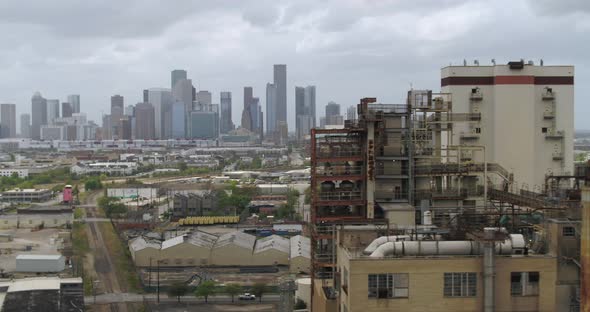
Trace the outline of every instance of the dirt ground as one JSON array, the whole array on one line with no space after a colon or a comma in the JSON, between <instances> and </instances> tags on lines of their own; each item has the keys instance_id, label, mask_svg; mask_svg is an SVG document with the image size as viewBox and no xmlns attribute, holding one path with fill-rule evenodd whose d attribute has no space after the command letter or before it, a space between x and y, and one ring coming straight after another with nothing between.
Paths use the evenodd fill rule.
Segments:
<instances>
[{"instance_id":1,"label":"dirt ground","mask_svg":"<svg viewBox=\"0 0 590 312\"><path fill-rule=\"evenodd\" d=\"M69 231L70 230L54 229L45 229L37 231L31 231L31 229L12 229L10 230L2 230L0 233L13 235L13 241L0 243L0 269L2 269L6 272L13 272L16 268L16 256L22 254L59 254L58 249L62 245L58 237L59 232ZM30 250L27 251L27 246L30 246Z\"/></svg>"}]
</instances>

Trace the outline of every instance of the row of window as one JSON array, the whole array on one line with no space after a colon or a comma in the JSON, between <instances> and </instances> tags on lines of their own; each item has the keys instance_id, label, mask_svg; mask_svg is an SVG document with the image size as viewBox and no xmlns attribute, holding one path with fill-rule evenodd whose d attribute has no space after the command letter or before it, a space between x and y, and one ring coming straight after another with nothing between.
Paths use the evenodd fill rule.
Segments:
<instances>
[{"instance_id":1,"label":"row of window","mask_svg":"<svg viewBox=\"0 0 590 312\"><path fill-rule=\"evenodd\" d=\"M368 297L380 299L408 298L409 294L409 273L390 273L386 274L368 274ZM444 282L443 295L446 297L473 297L477 296L477 273L471 272L458 272L456 273L444 273ZM537 296L539 293L539 272L511 272L511 296Z\"/></svg>"}]
</instances>

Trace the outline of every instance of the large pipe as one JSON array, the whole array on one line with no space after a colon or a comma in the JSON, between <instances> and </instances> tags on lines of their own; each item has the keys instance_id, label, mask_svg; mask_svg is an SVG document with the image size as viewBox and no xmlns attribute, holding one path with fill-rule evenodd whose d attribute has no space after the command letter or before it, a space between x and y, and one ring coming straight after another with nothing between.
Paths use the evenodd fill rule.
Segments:
<instances>
[{"instance_id":1,"label":"large pipe","mask_svg":"<svg viewBox=\"0 0 590 312\"><path fill-rule=\"evenodd\" d=\"M494 292L495 282L494 254L494 241L489 241L484 243L483 270L484 282L483 280L484 290L484 312L494 312L495 302L495 296ZM492 228L486 228L483 233L488 234L489 232L492 236L496 231Z\"/></svg>"},{"instance_id":2,"label":"large pipe","mask_svg":"<svg viewBox=\"0 0 590 312\"><path fill-rule=\"evenodd\" d=\"M439 255L481 255L484 249L479 242L473 241L400 241L396 242L387 242L378 247L369 257L403 256L416 256ZM520 234L511 234L508 239L501 243L493 243L495 254L514 254L518 250L522 251L525 246L524 237Z\"/></svg>"},{"instance_id":3,"label":"large pipe","mask_svg":"<svg viewBox=\"0 0 590 312\"><path fill-rule=\"evenodd\" d=\"M581 264L580 285L581 290L580 293L580 312L590 312L590 238L590 187L584 187L582 190L582 201L583 205L582 212L582 225L580 259Z\"/></svg>"},{"instance_id":4,"label":"large pipe","mask_svg":"<svg viewBox=\"0 0 590 312\"><path fill-rule=\"evenodd\" d=\"M363 252L365 254L370 254L374 252L378 247L388 242L404 241L408 241L413 238L409 235L395 235L391 236L382 236L374 240L367 246ZM440 240L442 235L437 234L433 235L419 234L417 236L417 240Z\"/></svg>"}]
</instances>

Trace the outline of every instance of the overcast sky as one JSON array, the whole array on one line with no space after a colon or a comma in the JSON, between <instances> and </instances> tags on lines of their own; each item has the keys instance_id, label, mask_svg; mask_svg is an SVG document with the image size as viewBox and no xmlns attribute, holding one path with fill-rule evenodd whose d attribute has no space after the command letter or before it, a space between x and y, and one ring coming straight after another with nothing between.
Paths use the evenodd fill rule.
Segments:
<instances>
[{"instance_id":1,"label":"overcast sky","mask_svg":"<svg viewBox=\"0 0 590 312\"><path fill-rule=\"evenodd\" d=\"M502 0L488 1L446 0L331 0L218 0L212 1L180 0L88 0L50 0L26 1L0 0L0 102L17 103L17 114L30 113L30 97L39 90L45 98L65 100L68 94L81 93L81 109L97 122L102 112L109 113L110 95L124 95L126 105L140 102L143 88L170 86L170 70L178 68L187 70L197 89L213 91L214 102L219 103L219 91L232 91L234 123L239 124L242 106L243 86L253 86L264 110L265 84L272 80L272 64L287 63L289 126L294 129L294 86L299 85L317 85L318 118L323 115L325 103L332 100L341 104L343 110L363 97L374 96L382 103L401 103L409 87L440 90L440 67L478 59L482 65L490 64L492 58L501 63L522 58L537 62L542 58L546 65L575 65L576 107L575 126L579 129L590 129L589 108L584 97L584 87L590 83L590 0Z\"/></svg>"}]
</instances>

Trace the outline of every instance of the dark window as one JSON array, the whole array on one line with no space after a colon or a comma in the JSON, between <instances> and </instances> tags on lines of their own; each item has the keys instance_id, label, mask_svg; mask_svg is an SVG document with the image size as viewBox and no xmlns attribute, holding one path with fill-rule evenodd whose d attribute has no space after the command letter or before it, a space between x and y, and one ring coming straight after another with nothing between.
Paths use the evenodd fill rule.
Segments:
<instances>
[{"instance_id":1,"label":"dark window","mask_svg":"<svg viewBox=\"0 0 590 312\"><path fill-rule=\"evenodd\" d=\"M409 279L407 273L399 273L395 274L389 273L391 274L368 274L368 297L371 298L383 299L392 298L408 298L408 289Z\"/></svg>"},{"instance_id":2,"label":"dark window","mask_svg":"<svg viewBox=\"0 0 590 312\"><path fill-rule=\"evenodd\" d=\"M547 133L548 129L547 127L543 127L542 129L542 133Z\"/></svg>"},{"instance_id":3,"label":"dark window","mask_svg":"<svg viewBox=\"0 0 590 312\"><path fill-rule=\"evenodd\" d=\"M570 226L565 226L567 227L563 227L562 232L563 236L572 237L576 236L575 235L575 228Z\"/></svg>"},{"instance_id":4,"label":"dark window","mask_svg":"<svg viewBox=\"0 0 590 312\"><path fill-rule=\"evenodd\" d=\"M538 296L539 292L539 272L511 272L511 296Z\"/></svg>"},{"instance_id":5,"label":"dark window","mask_svg":"<svg viewBox=\"0 0 590 312\"><path fill-rule=\"evenodd\" d=\"M478 134L482 133L481 132L481 128L475 128L475 132Z\"/></svg>"}]
</instances>

